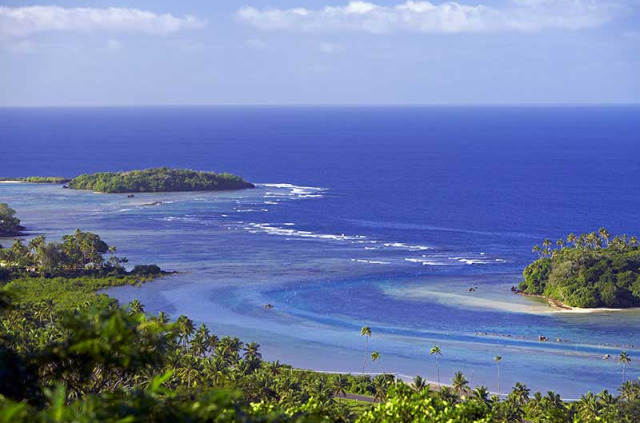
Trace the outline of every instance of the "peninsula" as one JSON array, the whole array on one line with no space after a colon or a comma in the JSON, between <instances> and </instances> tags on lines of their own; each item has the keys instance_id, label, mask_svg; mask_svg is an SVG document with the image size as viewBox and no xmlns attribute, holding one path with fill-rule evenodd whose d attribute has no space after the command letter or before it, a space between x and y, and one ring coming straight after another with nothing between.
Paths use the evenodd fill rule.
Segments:
<instances>
[{"instance_id":1,"label":"peninsula","mask_svg":"<svg viewBox=\"0 0 640 423\"><path fill-rule=\"evenodd\" d=\"M532 250L540 255L539 259L527 266L523 272L524 279L518 287L518 292L528 295L534 295L543 297L558 304L580 308L621 308L640 307L640 244L637 237L624 235L613 237L602 227L598 232L578 235L572 234L556 242L554 248L551 240L545 239L541 246L536 245Z\"/></svg>"},{"instance_id":2,"label":"peninsula","mask_svg":"<svg viewBox=\"0 0 640 423\"><path fill-rule=\"evenodd\" d=\"M20 219L16 218L16 211L10 207L7 203L0 203L0 237L7 237L21 235L21 231L25 229L20 223Z\"/></svg>"}]
</instances>

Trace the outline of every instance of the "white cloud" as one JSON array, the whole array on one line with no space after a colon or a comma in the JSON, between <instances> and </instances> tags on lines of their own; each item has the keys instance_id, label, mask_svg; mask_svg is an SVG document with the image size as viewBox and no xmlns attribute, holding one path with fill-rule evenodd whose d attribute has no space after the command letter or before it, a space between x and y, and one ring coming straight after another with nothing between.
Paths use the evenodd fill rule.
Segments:
<instances>
[{"instance_id":1,"label":"white cloud","mask_svg":"<svg viewBox=\"0 0 640 423\"><path fill-rule=\"evenodd\" d=\"M293 30L311 32L324 32L345 30L375 33L383 33L397 31L410 31L430 33L495 32L504 31L538 31L546 29L561 29L574 30L597 27L609 22L619 13L627 10L620 0L510 0L501 7L493 7L482 5L467 5L449 1L437 4L426 1L409 1L393 6L384 6L362 1L353 1L344 6L328 6L318 9L283 9L244 7L237 11L236 15L239 20L264 30Z\"/></svg>"},{"instance_id":2,"label":"white cloud","mask_svg":"<svg viewBox=\"0 0 640 423\"><path fill-rule=\"evenodd\" d=\"M39 32L62 31L105 31L136 32L163 35L177 32L183 30L200 28L206 25L204 21L192 15L186 15L180 18L170 14L157 14L152 12L128 8L66 8L55 6L31 6L27 7L0 7L0 36L7 38L25 37Z\"/></svg>"}]
</instances>

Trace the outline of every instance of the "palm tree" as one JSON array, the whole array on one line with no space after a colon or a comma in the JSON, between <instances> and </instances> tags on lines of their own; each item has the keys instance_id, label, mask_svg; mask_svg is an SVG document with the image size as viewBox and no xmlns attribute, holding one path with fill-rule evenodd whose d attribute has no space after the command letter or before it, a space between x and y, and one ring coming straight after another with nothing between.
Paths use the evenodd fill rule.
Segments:
<instances>
[{"instance_id":1,"label":"palm tree","mask_svg":"<svg viewBox=\"0 0 640 423\"><path fill-rule=\"evenodd\" d=\"M619 354L618 362L621 363L622 367L622 382L624 385L625 379L625 367L631 363L631 359L628 355L626 351L622 351L620 355Z\"/></svg>"},{"instance_id":2,"label":"palm tree","mask_svg":"<svg viewBox=\"0 0 640 423\"><path fill-rule=\"evenodd\" d=\"M382 402L386 397L389 383L385 376L381 375L374 378L373 382L374 388L374 399L380 402Z\"/></svg>"},{"instance_id":3,"label":"palm tree","mask_svg":"<svg viewBox=\"0 0 640 423\"><path fill-rule=\"evenodd\" d=\"M195 356L200 357L205 355L207 351L207 346L205 338L200 334L196 333L196 334L190 342L189 347L190 345L190 352Z\"/></svg>"},{"instance_id":4,"label":"palm tree","mask_svg":"<svg viewBox=\"0 0 640 423\"><path fill-rule=\"evenodd\" d=\"M157 322L163 325L165 325L169 322L169 318L167 314L165 312L161 311L162 312L159 312L156 318Z\"/></svg>"},{"instance_id":5,"label":"palm tree","mask_svg":"<svg viewBox=\"0 0 640 423\"><path fill-rule=\"evenodd\" d=\"M519 382L517 382L512 391L512 395L514 399L519 405L523 405L528 402L530 390L527 386Z\"/></svg>"},{"instance_id":6,"label":"palm tree","mask_svg":"<svg viewBox=\"0 0 640 423\"><path fill-rule=\"evenodd\" d=\"M605 408L616 403L617 398L605 389L598 394L597 395L599 404L600 404L602 408Z\"/></svg>"},{"instance_id":7,"label":"palm tree","mask_svg":"<svg viewBox=\"0 0 640 423\"><path fill-rule=\"evenodd\" d=\"M287 377L280 379L275 379L278 384L276 391L280 398L281 403L293 400L297 396L300 391L300 384L294 380L293 380ZM339 396L339 394L334 393L334 395Z\"/></svg>"},{"instance_id":8,"label":"palm tree","mask_svg":"<svg viewBox=\"0 0 640 423\"><path fill-rule=\"evenodd\" d=\"M192 320L190 320L186 315L181 315L176 322L180 339L179 342L186 346L188 339L194 332L195 328Z\"/></svg>"},{"instance_id":9,"label":"palm tree","mask_svg":"<svg viewBox=\"0 0 640 423\"><path fill-rule=\"evenodd\" d=\"M361 329L361 336L365 336L365 346L363 362L362 371L362 375L363 373L364 375L367 356L368 346L368 341L372 334L371 328L367 326L363 326Z\"/></svg>"},{"instance_id":10,"label":"palm tree","mask_svg":"<svg viewBox=\"0 0 640 423\"><path fill-rule=\"evenodd\" d=\"M462 372L457 371L452 379L452 387L454 391L459 396L463 396L469 392L468 381L464 376Z\"/></svg>"},{"instance_id":11,"label":"palm tree","mask_svg":"<svg viewBox=\"0 0 640 423\"><path fill-rule=\"evenodd\" d=\"M259 393L259 397L270 399L276 397L276 392L274 388L273 379L263 374L258 374L255 380L257 385L256 387Z\"/></svg>"},{"instance_id":12,"label":"palm tree","mask_svg":"<svg viewBox=\"0 0 640 423\"><path fill-rule=\"evenodd\" d=\"M570 233L567 237L567 243L569 244L573 244L575 248L576 247L576 243L575 245L577 239L576 235L574 233Z\"/></svg>"},{"instance_id":13,"label":"palm tree","mask_svg":"<svg viewBox=\"0 0 640 423\"><path fill-rule=\"evenodd\" d=\"M438 356L442 356L442 354L439 346L438 345L434 345L430 350L430 355L434 355L435 357L436 366L437 372L437 377L438 385L441 385L440 378L439 367Z\"/></svg>"},{"instance_id":14,"label":"palm tree","mask_svg":"<svg viewBox=\"0 0 640 423\"><path fill-rule=\"evenodd\" d=\"M548 391L546 396L542 399L543 404L547 409L551 408L552 409L560 409L565 408L563 401L561 399L560 395L559 395L552 391Z\"/></svg>"},{"instance_id":15,"label":"palm tree","mask_svg":"<svg viewBox=\"0 0 640 423\"><path fill-rule=\"evenodd\" d=\"M348 380L346 376L339 374L334 377L332 381L332 390L335 396L346 396L346 391L349 386Z\"/></svg>"},{"instance_id":16,"label":"palm tree","mask_svg":"<svg viewBox=\"0 0 640 423\"><path fill-rule=\"evenodd\" d=\"M508 397L505 401L500 402L498 396L495 399L494 415L491 421L497 423L503 423L522 422L524 415L524 411L520 405L512 397Z\"/></svg>"},{"instance_id":17,"label":"palm tree","mask_svg":"<svg viewBox=\"0 0 640 423\"><path fill-rule=\"evenodd\" d=\"M198 356L202 356L206 354L211 348L209 330L205 324L201 324L201 325L195 332L195 334L190 344L191 351Z\"/></svg>"},{"instance_id":18,"label":"palm tree","mask_svg":"<svg viewBox=\"0 0 640 423\"><path fill-rule=\"evenodd\" d=\"M414 387L416 391L420 392L426 389L427 391L429 388L429 384L420 376L418 375L414 378L413 383Z\"/></svg>"},{"instance_id":19,"label":"palm tree","mask_svg":"<svg viewBox=\"0 0 640 423\"><path fill-rule=\"evenodd\" d=\"M46 239L44 236L40 235L32 239L28 244L28 249L34 252L35 256L37 256L42 248L46 245Z\"/></svg>"},{"instance_id":20,"label":"palm tree","mask_svg":"<svg viewBox=\"0 0 640 423\"><path fill-rule=\"evenodd\" d=\"M598 402L598 398L590 392L585 393L587 394L582 395L576 405L578 409L578 416L580 416L580 421L589 422L597 421L598 416L600 413L600 405Z\"/></svg>"},{"instance_id":21,"label":"palm tree","mask_svg":"<svg viewBox=\"0 0 640 423\"><path fill-rule=\"evenodd\" d=\"M251 343L246 344L244 348L244 359L247 360L259 360L263 357L259 351L260 346L259 344L255 342L251 342Z\"/></svg>"},{"instance_id":22,"label":"palm tree","mask_svg":"<svg viewBox=\"0 0 640 423\"><path fill-rule=\"evenodd\" d=\"M587 245L586 235L584 234L580 234L578 238L577 237L576 246L580 249L585 249Z\"/></svg>"},{"instance_id":23,"label":"palm tree","mask_svg":"<svg viewBox=\"0 0 640 423\"><path fill-rule=\"evenodd\" d=\"M110 255L110 257L108 261L113 267L118 268L120 264L119 260L116 256L117 248L114 246L108 246L108 252Z\"/></svg>"},{"instance_id":24,"label":"palm tree","mask_svg":"<svg viewBox=\"0 0 640 423\"><path fill-rule=\"evenodd\" d=\"M187 380L187 386L190 390L193 381L197 385L201 378L202 374L198 367L198 363L194 357L189 355L184 355L181 360L179 367L176 372L176 376L180 377L183 380Z\"/></svg>"},{"instance_id":25,"label":"palm tree","mask_svg":"<svg viewBox=\"0 0 640 423\"><path fill-rule=\"evenodd\" d=\"M277 376L281 372L282 366L279 362L279 360L277 360L273 362L268 362L265 366L265 370L273 376Z\"/></svg>"},{"instance_id":26,"label":"palm tree","mask_svg":"<svg viewBox=\"0 0 640 423\"><path fill-rule=\"evenodd\" d=\"M476 398L480 401L486 404L490 402L488 389L484 386L478 386L474 389L473 393L475 397Z\"/></svg>"},{"instance_id":27,"label":"palm tree","mask_svg":"<svg viewBox=\"0 0 640 423\"><path fill-rule=\"evenodd\" d=\"M629 245L632 246L637 246L639 242L637 236L633 235L635 236L631 236L629 240Z\"/></svg>"},{"instance_id":28,"label":"palm tree","mask_svg":"<svg viewBox=\"0 0 640 423\"><path fill-rule=\"evenodd\" d=\"M535 392L533 396L527 405L527 410L529 415L538 415L542 412L543 408L543 398L542 394L538 391L536 392Z\"/></svg>"},{"instance_id":29,"label":"palm tree","mask_svg":"<svg viewBox=\"0 0 640 423\"><path fill-rule=\"evenodd\" d=\"M626 380L618 390L620 393L620 399L627 401L632 401L636 399L640 398L640 384L636 384Z\"/></svg>"},{"instance_id":30,"label":"palm tree","mask_svg":"<svg viewBox=\"0 0 640 423\"><path fill-rule=\"evenodd\" d=\"M604 242L607 247L609 244L610 233L603 227L601 227L598 232L598 233L600 237Z\"/></svg>"},{"instance_id":31,"label":"palm tree","mask_svg":"<svg viewBox=\"0 0 640 423\"><path fill-rule=\"evenodd\" d=\"M216 355L224 360L227 364L231 366L237 364L240 358L239 356L239 352L242 348L243 344L237 337L232 337L226 336L221 339L216 348Z\"/></svg>"},{"instance_id":32,"label":"palm tree","mask_svg":"<svg viewBox=\"0 0 640 423\"><path fill-rule=\"evenodd\" d=\"M498 394L500 394L500 368L499 364L502 359L503 358L499 355L497 355L494 359L497 365L497 382Z\"/></svg>"},{"instance_id":33,"label":"palm tree","mask_svg":"<svg viewBox=\"0 0 640 423\"><path fill-rule=\"evenodd\" d=\"M374 351L371 354L371 358L372 362L374 362L378 361L381 373L385 373L384 372L382 368L380 357L381 359L381 357L379 353L380 352Z\"/></svg>"},{"instance_id":34,"label":"palm tree","mask_svg":"<svg viewBox=\"0 0 640 423\"><path fill-rule=\"evenodd\" d=\"M131 314L143 313L144 311L144 307L140 302L139 300L135 299L129 303L129 309Z\"/></svg>"},{"instance_id":35,"label":"palm tree","mask_svg":"<svg viewBox=\"0 0 640 423\"><path fill-rule=\"evenodd\" d=\"M538 254L540 257L541 255L541 251L542 251L539 245L535 245L532 250L532 252L534 252Z\"/></svg>"},{"instance_id":36,"label":"palm tree","mask_svg":"<svg viewBox=\"0 0 640 423\"><path fill-rule=\"evenodd\" d=\"M457 402L458 398L457 396L451 387L447 386L441 386L439 389L438 394L441 400L451 405L455 404Z\"/></svg>"},{"instance_id":37,"label":"palm tree","mask_svg":"<svg viewBox=\"0 0 640 423\"><path fill-rule=\"evenodd\" d=\"M560 239L556 241L556 245L561 249L565 246L565 241L562 239Z\"/></svg>"},{"instance_id":38,"label":"palm tree","mask_svg":"<svg viewBox=\"0 0 640 423\"><path fill-rule=\"evenodd\" d=\"M214 334L210 334L206 339L207 346L210 351L214 351L218 345L220 341L220 339Z\"/></svg>"}]
</instances>

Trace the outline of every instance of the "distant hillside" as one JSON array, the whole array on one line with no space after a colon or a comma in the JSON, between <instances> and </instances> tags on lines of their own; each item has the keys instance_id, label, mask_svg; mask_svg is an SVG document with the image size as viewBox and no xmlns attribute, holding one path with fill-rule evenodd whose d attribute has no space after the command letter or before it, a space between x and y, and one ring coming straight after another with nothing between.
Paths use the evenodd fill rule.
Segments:
<instances>
[{"instance_id":1,"label":"distant hillside","mask_svg":"<svg viewBox=\"0 0 640 423\"><path fill-rule=\"evenodd\" d=\"M105 172L81 175L71 180L68 185L70 189L89 190L105 193L165 192L186 191L212 191L235 190L254 188L255 186L232 174L165 168L152 168L154 169L137 170L122 172Z\"/></svg>"},{"instance_id":2,"label":"distant hillside","mask_svg":"<svg viewBox=\"0 0 640 423\"><path fill-rule=\"evenodd\" d=\"M617 308L640 307L640 249L637 237L619 236L613 237L602 227L597 233L578 235L570 234L566 240L558 240L556 244L558 248L554 249L551 241L546 239L541 246L534 246L534 252L540 253L540 258L525 268L523 273L524 279L519 286L519 290L526 294L541 295L573 307L586 308L606 307Z\"/></svg>"}]
</instances>

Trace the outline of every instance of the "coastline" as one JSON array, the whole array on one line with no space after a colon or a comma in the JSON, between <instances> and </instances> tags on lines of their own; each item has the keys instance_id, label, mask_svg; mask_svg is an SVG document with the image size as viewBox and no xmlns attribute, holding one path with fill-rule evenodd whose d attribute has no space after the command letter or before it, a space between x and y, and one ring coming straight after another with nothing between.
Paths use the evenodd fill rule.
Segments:
<instances>
[{"instance_id":1,"label":"coastline","mask_svg":"<svg viewBox=\"0 0 640 423\"><path fill-rule=\"evenodd\" d=\"M572 307L557 300L542 295L525 293L526 292L518 291L515 293L526 297L538 298L547 302L554 313L565 313L586 314L597 313L612 312L635 311L640 311L640 307L618 308L586 308Z\"/></svg>"}]
</instances>

